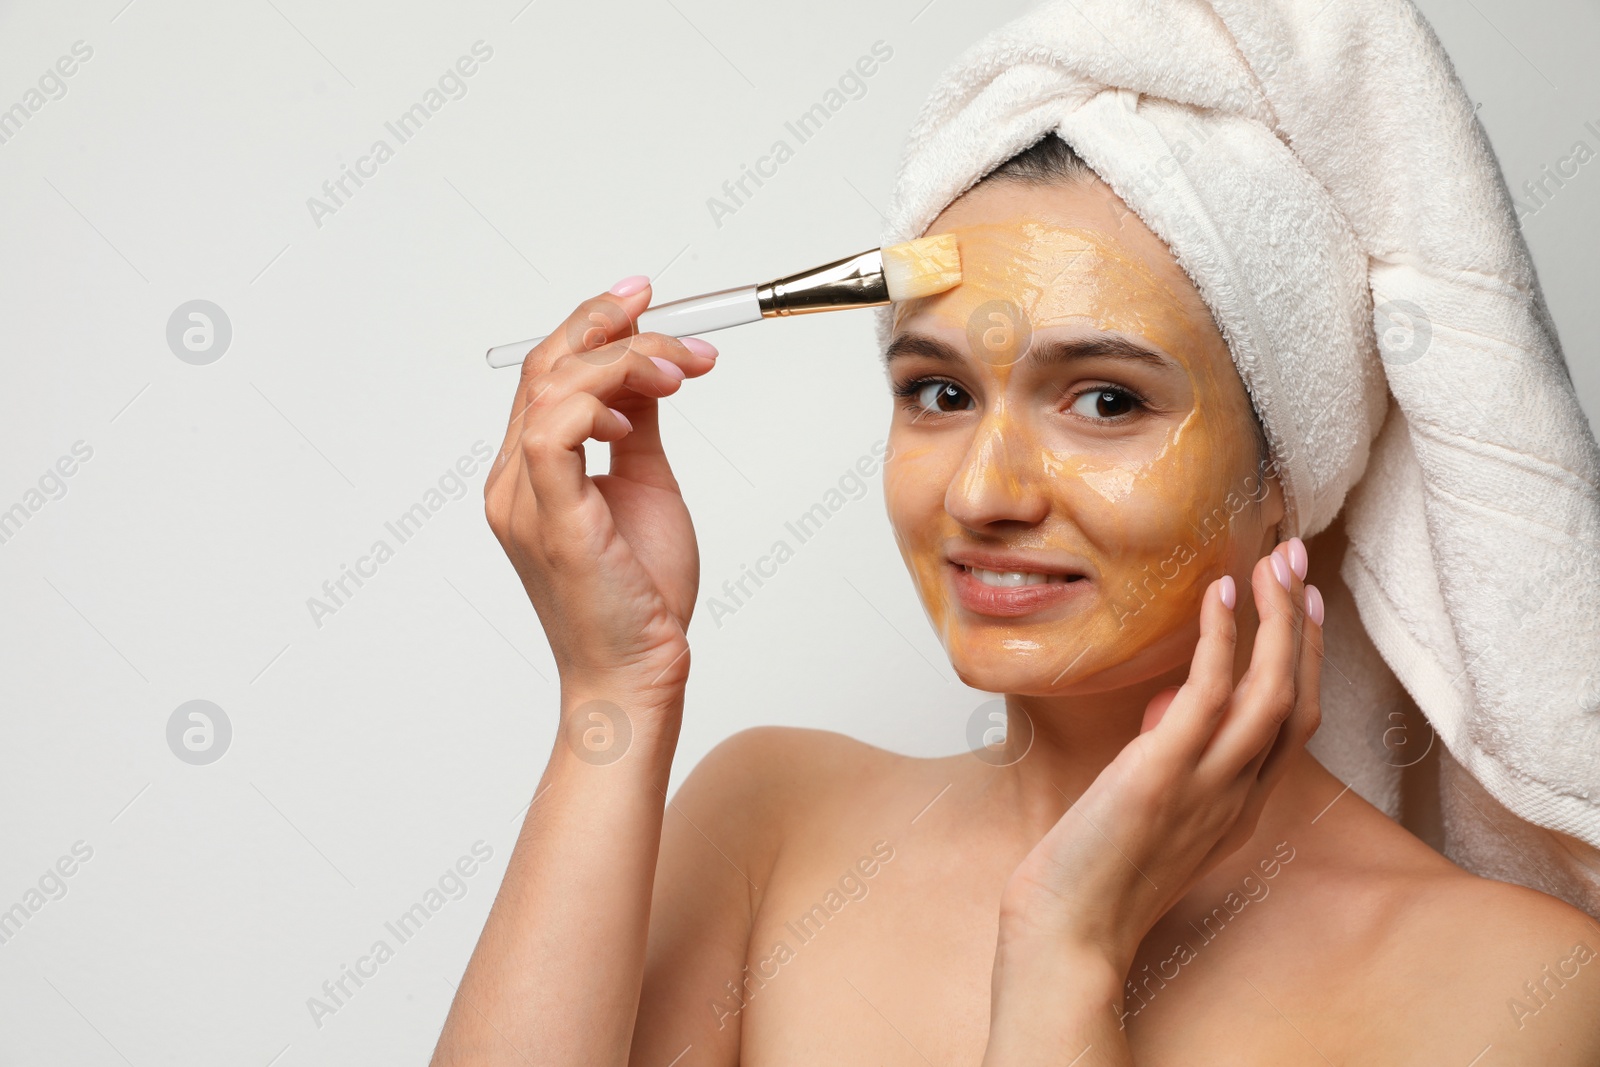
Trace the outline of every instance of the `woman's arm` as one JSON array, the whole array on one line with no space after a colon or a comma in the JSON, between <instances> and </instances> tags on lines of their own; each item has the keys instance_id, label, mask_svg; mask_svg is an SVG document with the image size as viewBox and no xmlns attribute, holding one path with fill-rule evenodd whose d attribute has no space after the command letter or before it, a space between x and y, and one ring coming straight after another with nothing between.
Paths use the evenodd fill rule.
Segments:
<instances>
[{"instance_id":1,"label":"woman's arm","mask_svg":"<svg viewBox=\"0 0 1600 1067\"><path fill-rule=\"evenodd\" d=\"M1320 619L1306 615L1304 548L1282 544L1253 569L1252 588L1260 620L1248 670L1234 686L1236 631L1227 577L1208 587L1201 609L1201 633L1186 684L1152 699L1141 730L1019 865L1004 889L992 990L991 1029L985 1065L1072 1064L1076 1067L1125 1067L1133 1062L1122 1024L1123 983L1140 944L1155 922L1205 874L1252 835L1266 798L1321 721L1318 694L1322 645Z\"/></svg>"},{"instance_id":2,"label":"woman's arm","mask_svg":"<svg viewBox=\"0 0 1600 1067\"><path fill-rule=\"evenodd\" d=\"M1098 952L1086 947L1075 951L1055 943L1044 931L1029 930L1020 922L1003 922L997 950L992 991L990 1035L983 1062L986 1067L1033 1065L1070 1065L1074 1067L1130 1067L1134 1064L1121 1021L1124 976Z\"/></svg>"},{"instance_id":3,"label":"woman's arm","mask_svg":"<svg viewBox=\"0 0 1600 1067\"><path fill-rule=\"evenodd\" d=\"M810 756L792 729L757 726L732 735L706 755L687 778L667 809L652 905L643 983L630 1062L638 1067L663 1067L682 1057L679 1066L736 1065L740 1060L744 1001L760 987L759 967L747 970L753 921L770 880L789 812L810 810L803 788L812 777Z\"/></svg>"},{"instance_id":4,"label":"woman's arm","mask_svg":"<svg viewBox=\"0 0 1600 1067\"><path fill-rule=\"evenodd\" d=\"M562 681L559 734L480 940L462 979L433 1059L434 1064L627 1063L640 989L666 787L679 730L689 658L685 633L698 588L698 560L692 525L659 440L656 400L713 366L714 348L632 330L651 294L643 279L631 279L583 305L526 359L503 446L485 486L486 514L540 616ZM610 474L589 478L582 445L590 438L612 442Z\"/></svg>"},{"instance_id":5,"label":"woman's arm","mask_svg":"<svg viewBox=\"0 0 1600 1067\"><path fill-rule=\"evenodd\" d=\"M780 730L756 727L726 739L703 758L669 802L664 801L670 755L655 761L646 754L663 746L635 734L627 759L602 767L566 756L559 741L456 1001L455 1013L463 1013L456 1045L441 1044L437 1063L498 1063L495 1053L516 1064L572 1063L571 1050L582 1049L595 1060L664 1066L692 1047L695 1065L734 1065L739 1062L742 1019L728 985L741 985L754 910L774 857L784 794L772 790L772 769L794 761L793 749ZM503 1006L503 1019L480 1007L472 981L493 983L488 998ZM630 1034L624 1045L601 1048L594 1035ZM512 1027L523 1026L535 1039L512 1046ZM645 782L651 766L659 766L659 779ZM606 776L633 765L614 781Z\"/></svg>"},{"instance_id":6,"label":"woman's arm","mask_svg":"<svg viewBox=\"0 0 1600 1067\"><path fill-rule=\"evenodd\" d=\"M600 698L627 710L633 733L626 756L611 765L587 762L568 747L569 728L562 730L525 820L498 894L460 984L433 1059L434 1065L627 1063L643 967L652 886L662 828L664 798L677 736L678 706L646 707L633 695L611 692ZM562 720L570 722L583 697L563 693Z\"/></svg>"}]
</instances>

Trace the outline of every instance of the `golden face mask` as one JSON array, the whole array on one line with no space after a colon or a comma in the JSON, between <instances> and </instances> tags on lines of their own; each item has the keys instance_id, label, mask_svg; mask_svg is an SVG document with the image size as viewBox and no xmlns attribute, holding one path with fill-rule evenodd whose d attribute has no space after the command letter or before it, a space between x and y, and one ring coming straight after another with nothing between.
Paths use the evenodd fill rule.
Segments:
<instances>
[{"instance_id":1,"label":"golden face mask","mask_svg":"<svg viewBox=\"0 0 1600 1067\"><path fill-rule=\"evenodd\" d=\"M898 395L884 485L891 524L930 619L962 680L987 691L1037 694L1095 690L1152 676L1185 661L1196 637L1199 603L1207 584L1224 573L1247 574L1261 532L1259 503L1268 491L1257 470L1257 446L1249 403L1226 346L1199 297L1159 239L1137 223L1106 226L1080 212L986 214L958 201L928 231L957 234L964 281L949 292L896 306L890 370ZM975 580L948 557L965 549L1053 561L1080 574L1037 611L1008 615L973 606L960 587ZM940 358L919 338L941 343L955 358Z\"/></svg>"}]
</instances>

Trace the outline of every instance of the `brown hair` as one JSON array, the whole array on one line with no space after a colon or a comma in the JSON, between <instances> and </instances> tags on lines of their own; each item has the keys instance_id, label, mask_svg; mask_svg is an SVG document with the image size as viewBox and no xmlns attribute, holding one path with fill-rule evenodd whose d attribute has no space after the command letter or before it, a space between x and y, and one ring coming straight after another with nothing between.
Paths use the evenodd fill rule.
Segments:
<instances>
[{"instance_id":1,"label":"brown hair","mask_svg":"<svg viewBox=\"0 0 1600 1067\"><path fill-rule=\"evenodd\" d=\"M1067 184L1074 181L1095 178L1096 173L1063 138L1048 132L1032 145L1004 161L980 181L1007 180L1029 185Z\"/></svg>"}]
</instances>

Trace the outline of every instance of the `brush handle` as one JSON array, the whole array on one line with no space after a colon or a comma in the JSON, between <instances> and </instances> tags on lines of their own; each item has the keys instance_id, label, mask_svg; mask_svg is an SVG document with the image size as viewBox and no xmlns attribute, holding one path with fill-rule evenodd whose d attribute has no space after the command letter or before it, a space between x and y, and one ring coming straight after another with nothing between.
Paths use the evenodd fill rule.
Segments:
<instances>
[{"instance_id":1,"label":"brush handle","mask_svg":"<svg viewBox=\"0 0 1600 1067\"><path fill-rule=\"evenodd\" d=\"M647 309L637 319L638 332L655 332L674 337L691 336L757 321L763 318L755 286L745 286L678 300ZM486 356L490 368L520 365L533 347L543 341L545 336L489 349Z\"/></svg>"}]
</instances>

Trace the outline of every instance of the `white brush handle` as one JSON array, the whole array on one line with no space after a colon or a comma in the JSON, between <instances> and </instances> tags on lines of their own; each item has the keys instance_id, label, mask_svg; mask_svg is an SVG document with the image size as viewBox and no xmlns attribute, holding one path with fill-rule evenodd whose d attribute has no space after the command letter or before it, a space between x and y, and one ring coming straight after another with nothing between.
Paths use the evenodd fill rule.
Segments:
<instances>
[{"instance_id":1,"label":"white brush handle","mask_svg":"<svg viewBox=\"0 0 1600 1067\"><path fill-rule=\"evenodd\" d=\"M654 332L676 337L691 336L757 321L763 317L757 296L757 286L746 286L687 298L647 309L637 319L638 332ZM520 365L532 348L546 338L538 338L490 348L485 356L491 368Z\"/></svg>"}]
</instances>

